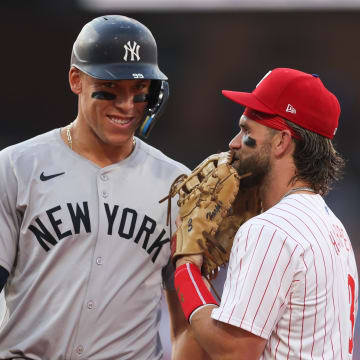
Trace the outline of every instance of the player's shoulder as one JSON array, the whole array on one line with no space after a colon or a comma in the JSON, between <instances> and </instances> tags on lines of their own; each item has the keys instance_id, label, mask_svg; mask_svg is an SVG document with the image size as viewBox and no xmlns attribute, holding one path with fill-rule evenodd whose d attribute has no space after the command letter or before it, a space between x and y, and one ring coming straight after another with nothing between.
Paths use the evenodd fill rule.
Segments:
<instances>
[{"instance_id":1,"label":"player's shoulder","mask_svg":"<svg viewBox=\"0 0 360 360\"><path fill-rule=\"evenodd\" d=\"M166 169L180 173L190 173L190 169L183 164L171 158L165 154L160 150L151 145L150 145L138 138L135 139L139 145L139 149L147 159L147 161L153 162L156 166L161 168Z\"/></svg>"},{"instance_id":2,"label":"player's shoulder","mask_svg":"<svg viewBox=\"0 0 360 360\"><path fill-rule=\"evenodd\" d=\"M294 235L290 230L289 232L289 227L285 226L283 222L278 219L273 213L277 211L276 207L274 207L250 219L242 225L241 230L242 234L249 237L272 237L279 241L283 241L286 239L287 242L293 243L297 243L296 237Z\"/></svg>"},{"instance_id":3,"label":"player's shoulder","mask_svg":"<svg viewBox=\"0 0 360 360\"><path fill-rule=\"evenodd\" d=\"M250 219L244 223L241 227L242 233L254 234L258 233L259 235L267 233L277 233L277 236L283 237L287 236L286 232L278 225L277 225L269 215L265 212Z\"/></svg>"},{"instance_id":4,"label":"player's shoulder","mask_svg":"<svg viewBox=\"0 0 360 360\"><path fill-rule=\"evenodd\" d=\"M283 199L278 203L266 211L249 220L246 224L247 228L251 226L253 230L261 228L268 233L274 232L278 238L281 233L281 237L300 245L303 249L310 248L316 237L315 235L322 223L321 221L316 223L316 218L320 218L325 216L324 201L320 195L297 194L293 194ZM308 226L313 222L315 226Z\"/></svg>"},{"instance_id":5,"label":"player's shoulder","mask_svg":"<svg viewBox=\"0 0 360 360\"><path fill-rule=\"evenodd\" d=\"M9 146L5 148L0 151L0 161L7 159L12 162L17 162L15 161L21 158L31 158L35 156L39 153L45 154L57 142L60 137L59 133L60 129L55 129L36 136L21 142Z\"/></svg>"},{"instance_id":6,"label":"player's shoulder","mask_svg":"<svg viewBox=\"0 0 360 360\"><path fill-rule=\"evenodd\" d=\"M285 229L273 222L270 216L265 212L250 219L241 226L236 236L242 242L246 243L247 248L256 248L259 246L274 250L283 249L284 253L291 254L295 251L300 254L304 254L307 250L305 246L292 234Z\"/></svg>"}]
</instances>

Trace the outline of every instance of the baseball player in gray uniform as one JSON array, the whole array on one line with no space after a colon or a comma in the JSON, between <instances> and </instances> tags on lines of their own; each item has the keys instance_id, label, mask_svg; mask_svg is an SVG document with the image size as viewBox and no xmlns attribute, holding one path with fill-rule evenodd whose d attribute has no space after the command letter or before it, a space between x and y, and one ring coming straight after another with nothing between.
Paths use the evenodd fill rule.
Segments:
<instances>
[{"instance_id":1,"label":"baseball player in gray uniform","mask_svg":"<svg viewBox=\"0 0 360 360\"><path fill-rule=\"evenodd\" d=\"M7 312L6 305L4 297L4 294L2 290L0 293L0 328L3 321L5 321Z\"/></svg>"},{"instance_id":2,"label":"baseball player in gray uniform","mask_svg":"<svg viewBox=\"0 0 360 360\"><path fill-rule=\"evenodd\" d=\"M173 289L172 270L169 265L170 247L170 230L166 224L167 204L158 202L167 192L175 177L189 170L185 166L169 158L140 139L147 137L169 96L167 78L158 68L156 43L149 29L137 21L123 16L113 15L96 18L83 27L73 46L69 79L71 89L78 97L78 116L67 127L53 130L24 142L8 147L0 152L0 290L4 288L9 317L0 330L0 359L31 359L36 360L87 359L96 360L161 359L163 353L158 334L162 284L169 304L174 358L200 358L204 355L190 333ZM174 201L172 208L175 220L177 208ZM133 136L138 128L141 137Z\"/></svg>"}]
</instances>

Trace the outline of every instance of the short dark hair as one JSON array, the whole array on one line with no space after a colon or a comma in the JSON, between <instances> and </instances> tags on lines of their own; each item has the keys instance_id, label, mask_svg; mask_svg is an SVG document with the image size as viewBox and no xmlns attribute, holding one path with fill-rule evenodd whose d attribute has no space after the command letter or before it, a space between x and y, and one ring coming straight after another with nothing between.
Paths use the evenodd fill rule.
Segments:
<instances>
[{"instance_id":1,"label":"short dark hair","mask_svg":"<svg viewBox=\"0 0 360 360\"><path fill-rule=\"evenodd\" d=\"M321 195L326 195L331 188L332 183L341 179L345 165L345 161L341 155L336 150L331 140L323 136L303 128L291 122L286 120L287 124L300 135L301 139L293 139L295 143L295 149L293 155L294 161L296 168L296 174L290 181L303 180L307 182L311 188Z\"/></svg>"}]
</instances>

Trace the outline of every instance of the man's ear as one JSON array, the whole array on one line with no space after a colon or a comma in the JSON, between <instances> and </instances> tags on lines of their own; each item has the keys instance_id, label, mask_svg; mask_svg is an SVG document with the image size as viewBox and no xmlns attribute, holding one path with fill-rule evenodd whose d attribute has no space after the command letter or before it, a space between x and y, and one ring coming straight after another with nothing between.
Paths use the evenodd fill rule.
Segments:
<instances>
[{"instance_id":1,"label":"man's ear","mask_svg":"<svg viewBox=\"0 0 360 360\"><path fill-rule=\"evenodd\" d=\"M294 144L291 135L290 131L288 129L284 129L274 136L273 142L274 150L274 155L280 157L286 155L284 154L292 153L292 152L294 148Z\"/></svg>"},{"instance_id":2,"label":"man's ear","mask_svg":"<svg viewBox=\"0 0 360 360\"><path fill-rule=\"evenodd\" d=\"M69 82L72 92L78 95L81 93L82 89L82 81L83 79L80 72L81 71L74 67L71 67L70 71L69 69Z\"/></svg>"}]
</instances>

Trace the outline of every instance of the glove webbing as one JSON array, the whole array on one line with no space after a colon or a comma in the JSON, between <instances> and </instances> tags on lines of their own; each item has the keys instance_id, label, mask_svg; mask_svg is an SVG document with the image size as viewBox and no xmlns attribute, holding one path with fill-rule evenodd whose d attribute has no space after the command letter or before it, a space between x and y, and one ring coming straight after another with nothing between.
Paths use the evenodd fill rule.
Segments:
<instances>
[{"instance_id":1,"label":"glove webbing","mask_svg":"<svg viewBox=\"0 0 360 360\"><path fill-rule=\"evenodd\" d=\"M159 203L161 203L167 199L168 200L167 213L167 219L166 224L168 227L170 223L170 235L172 235L171 216L171 198L174 197L178 190L176 187L182 180L188 178L188 175L186 174L181 174L174 180L170 188L169 194L165 197L163 199L159 200Z\"/></svg>"}]
</instances>

